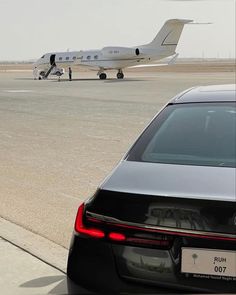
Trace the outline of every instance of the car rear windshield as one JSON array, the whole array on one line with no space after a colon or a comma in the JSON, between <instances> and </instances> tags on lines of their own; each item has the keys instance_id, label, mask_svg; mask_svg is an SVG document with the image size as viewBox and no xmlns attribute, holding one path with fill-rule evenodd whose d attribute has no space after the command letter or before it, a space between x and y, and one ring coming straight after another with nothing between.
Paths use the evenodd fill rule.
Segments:
<instances>
[{"instance_id":1,"label":"car rear windshield","mask_svg":"<svg viewBox=\"0 0 236 295\"><path fill-rule=\"evenodd\" d=\"M127 160L134 161L186 165L211 166L236 167L236 105L233 101L226 103L192 103L169 105L160 113L143 133L129 153Z\"/></svg>"}]
</instances>

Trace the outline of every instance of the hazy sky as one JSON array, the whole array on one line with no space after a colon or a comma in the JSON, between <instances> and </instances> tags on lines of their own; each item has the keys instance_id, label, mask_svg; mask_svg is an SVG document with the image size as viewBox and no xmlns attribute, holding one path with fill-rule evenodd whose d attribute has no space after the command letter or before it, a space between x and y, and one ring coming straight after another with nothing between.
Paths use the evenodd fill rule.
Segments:
<instances>
[{"instance_id":1,"label":"hazy sky","mask_svg":"<svg viewBox=\"0 0 236 295\"><path fill-rule=\"evenodd\" d=\"M133 46L144 44L152 40L165 21L170 18L183 18L192 19L197 22L212 22L212 25L191 25L185 26L177 51L181 57L235 57L235 16L236 0L134 0L15 0L0 0L0 60L25 60L37 58L46 52L84 49L98 49L108 45Z\"/></svg>"}]
</instances>

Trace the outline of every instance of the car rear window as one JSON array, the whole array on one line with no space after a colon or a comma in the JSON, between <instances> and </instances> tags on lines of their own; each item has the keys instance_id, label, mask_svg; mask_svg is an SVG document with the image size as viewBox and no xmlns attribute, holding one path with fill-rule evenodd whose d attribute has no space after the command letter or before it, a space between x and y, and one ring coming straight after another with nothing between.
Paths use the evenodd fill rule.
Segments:
<instances>
[{"instance_id":1,"label":"car rear window","mask_svg":"<svg viewBox=\"0 0 236 295\"><path fill-rule=\"evenodd\" d=\"M158 163L209 166L236 167L236 103L228 103L196 103L169 105L159 114L141 136L132 149L127 159L136 161Z\"/></svg>"}]
</instances>

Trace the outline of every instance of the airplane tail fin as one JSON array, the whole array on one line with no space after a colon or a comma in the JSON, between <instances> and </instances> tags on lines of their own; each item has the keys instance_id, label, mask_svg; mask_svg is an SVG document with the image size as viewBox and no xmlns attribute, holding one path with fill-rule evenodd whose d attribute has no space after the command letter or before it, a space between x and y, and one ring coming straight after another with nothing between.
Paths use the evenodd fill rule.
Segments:
<instances>
[{"instance_id":1,"label":"airplane tail fin","mask_svg":"<svg viewBox=\"0 0 236 295\"><path fill-rule=\"evenodd\" d=\"M154 48L163 47L174 53L181 35L184 25L192 22L192 20L182 19L169 19L171 20L167 20L161 29L151 43L145 45L145 47Z\"/></svg>"}]
</instances>

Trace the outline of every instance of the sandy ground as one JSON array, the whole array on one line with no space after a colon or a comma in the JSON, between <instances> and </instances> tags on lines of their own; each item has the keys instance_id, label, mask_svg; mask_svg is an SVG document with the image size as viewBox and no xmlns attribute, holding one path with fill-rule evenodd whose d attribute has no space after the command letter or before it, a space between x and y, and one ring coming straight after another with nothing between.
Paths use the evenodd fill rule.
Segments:
<instances>
[{"instance_id":1,"label":"sandy ground","mask_svg":"<svg viewBox=\"0 0 236 295\"><path fill-rule=\"evenodd\" d=\"M0 216L49 239L65 247L69 245L75 215L79 204L91 195L102 180L113 168L141 131L161 107L173 96L184 89L197 85L235 83L235 74L231 65L222 65L225 70L215 71L211 69L194 72L195 66L191 66L191 71L183 69L175 72L143 71L127 71L125 80L121 81L114 79L115 73L109 74L110 79L103 81L97 80L95 72L74 72L74 81L70 82L65 77L60 83L55 79L44 81L36 81L32 80L31 72L0 71Z\"/></svg>"}]
</instances>

